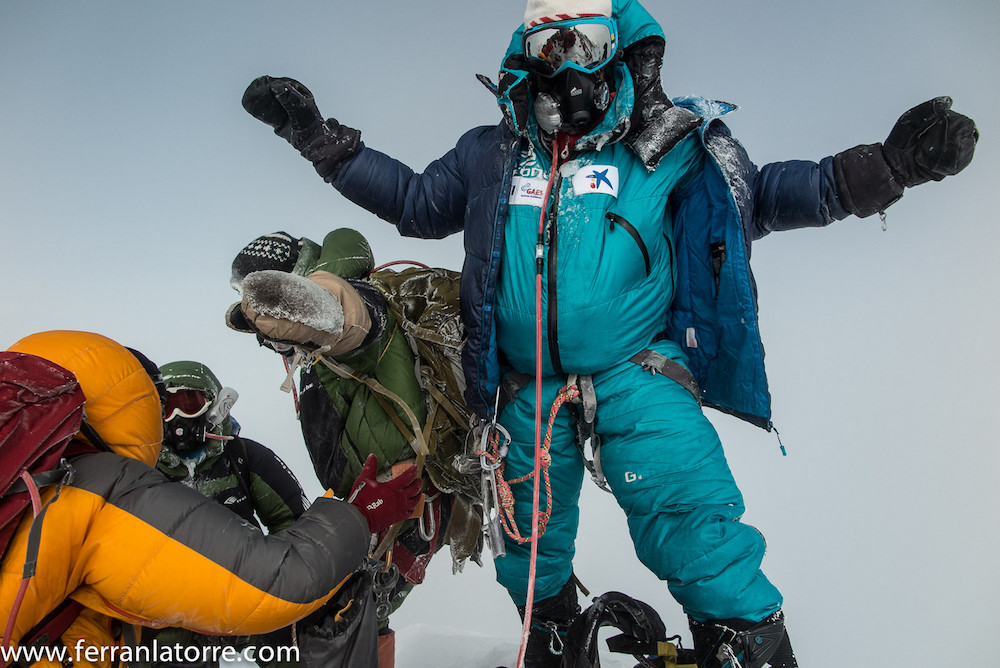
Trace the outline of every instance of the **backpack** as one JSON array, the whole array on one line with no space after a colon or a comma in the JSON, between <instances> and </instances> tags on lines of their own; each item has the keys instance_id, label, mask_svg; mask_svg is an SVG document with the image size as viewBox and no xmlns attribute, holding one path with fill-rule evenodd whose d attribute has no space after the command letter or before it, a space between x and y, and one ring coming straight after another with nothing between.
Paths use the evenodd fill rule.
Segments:
<instances>
[{"instance_id":1,"label":"backpack","mask_svg":"<svg viewBox=\"0 0 1000 668\"><path fill-rule=\"evenodd\" d=\"M47 508L40 505L39 488L52 484L63 484L69 469L60 463L73 437L86 426L83 420L85 397L76 377L69 371L45 359L25 353L0 351L0 561L29 504L33 506L34 519L29 534L28 550L20 589L10 612L3 638L3 646L8 646L16 617L30 578L34 575L42 522Z\"/></svg>"}]
</instances>

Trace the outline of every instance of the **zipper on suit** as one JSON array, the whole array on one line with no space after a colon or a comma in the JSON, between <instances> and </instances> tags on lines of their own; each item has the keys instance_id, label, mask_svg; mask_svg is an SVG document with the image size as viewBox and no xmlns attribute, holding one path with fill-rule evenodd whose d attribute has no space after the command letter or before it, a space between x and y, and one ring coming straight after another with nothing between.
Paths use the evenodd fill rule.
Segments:
<instances>
[{"instance_id":1,"label":"zipper on suit","mask_svg":"<svg viewBox=\"0 0 1000 668\"><path fill-rule=\"evenodd\" d=\"M644 261L645 273L648 278L651 272L651 261L647 247L637 229L623 217L612 212L607 212L606 217L610 222L610 229L613 231L617 225L627 231L630 236L634 239L640 250Z\"/></svg>"}]
</instances>

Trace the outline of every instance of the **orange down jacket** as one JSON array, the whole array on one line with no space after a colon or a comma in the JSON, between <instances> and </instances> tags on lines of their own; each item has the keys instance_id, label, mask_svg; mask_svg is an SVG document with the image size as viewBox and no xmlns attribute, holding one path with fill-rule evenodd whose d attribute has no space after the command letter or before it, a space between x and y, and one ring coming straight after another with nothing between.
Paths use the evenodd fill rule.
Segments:
<instances>
[{"instance_id":1,"label":"orange down jacket","mask_svg":"<svg viewBox=\"0 0 1000 668\"><path fill-rule=\"evenodd\" d=\"M43 526L37 570L20 609L12 637L13 645L67 597L78 601L86 609L61 637L76 665L111 665L110 659L87 662L72 654L78 644L104 648L116 645L115 620L133 624L183 627L205 634L260 634L288 625L320 607L363 562L371 538L365 519L352 505L330 498L320 498L289 528L267 536L218 503L178 483L170 482L153 468L159 454L162 426L157 390L137 360L126 348L103 336L84 332L59 331L30 335L9 349L34 354L59 364L76 375L86 397L86 419L114 451L77 455L69 459L74 475L48 509ZM25 556L30 511L21 523L0 563L0 610L5 623L19 585ZM42 501L52 499L55 489L45 489ZM35 666L54 665L41 660Z\"/></svg>"}]
</instances>

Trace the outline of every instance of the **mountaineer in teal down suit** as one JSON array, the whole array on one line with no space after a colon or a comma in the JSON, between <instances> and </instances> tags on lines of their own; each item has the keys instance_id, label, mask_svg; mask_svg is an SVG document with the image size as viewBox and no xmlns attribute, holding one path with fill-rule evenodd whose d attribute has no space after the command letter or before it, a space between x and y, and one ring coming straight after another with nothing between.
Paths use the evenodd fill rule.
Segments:
<instances>
[{"instance_id":1,"label":"mountaineer in teal down suit","mask_svg":"<svg viewBox=\"0 0 1000 668\"><path fill-rule=\"evenodd\" d=\"M260 77L247 88L243 106L293 145L343 195L395 225L403 235L433 239L463 231L466 251L460 301L468 337L463 356L469 406L488 424L499 422L513 438L503 464L508 482L533 471L537 408L546 416L561 387L574 385L583 408L556 413L550 449L551 515L540 537L526 666L560 666L558 638L579 611L572 571L580 492L587 464L576 444L578 431L599 437L599 469L626 514L638 557L666 584L689 616L699 667L796 666L781 612L782 596L759 569L766 545L760 533L739 521L745 509L716 432L701 410L706 404L770 429L770 402L757 323L755 287L749 265L750 242L773 231L827 225L835 220L884 212L907 188L959 172L970 163L978 136L974 122L950 109L950 98L937 98L905 112L884 143L859 146L818 162L792 161L756 167L719 118L734 106L698 98L668 99L659 82L665 41L661 27L636 0L529 0L524 25L515 32L494 89L505 118L496 126L474 128L452 150L419 173L360 142L360 132L321 116L309 90L293 79ZM530 543L507 537L504 559L495 559L498 577L524 616L528 600ZM517 525L525 536L531 531L533 494L530 484L513 485ZM536 348L536 317L542 326Z\"/></svg>"}]
</instances>

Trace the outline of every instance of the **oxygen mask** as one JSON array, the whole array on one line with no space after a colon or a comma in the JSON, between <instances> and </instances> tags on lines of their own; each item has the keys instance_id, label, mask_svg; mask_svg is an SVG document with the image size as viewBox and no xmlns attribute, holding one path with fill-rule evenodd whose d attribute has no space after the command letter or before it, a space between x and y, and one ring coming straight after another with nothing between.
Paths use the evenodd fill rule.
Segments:
<instances>
[{"instance_id":1,"label":"oxygen mask","mask_svg":"<svg viewBox=\"0 0 1000 668\"><path fill-rule=\"evenodd\" d=\"M523 42L528 68L531 73L535 95L534 110L541 131L551 133L558 130L571 135L581 135L601 121L610 104L613 67L617 54L617 33L614 20L603 17L590 17L542 24L526 32Z\"/></svg>"}]
</instances>

